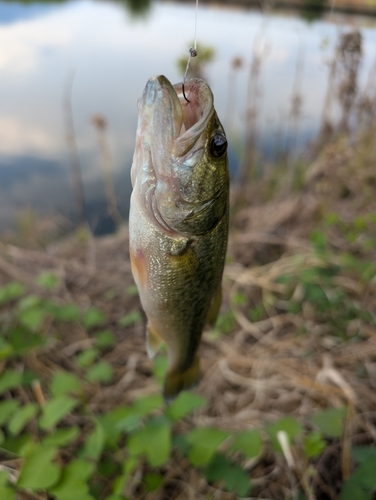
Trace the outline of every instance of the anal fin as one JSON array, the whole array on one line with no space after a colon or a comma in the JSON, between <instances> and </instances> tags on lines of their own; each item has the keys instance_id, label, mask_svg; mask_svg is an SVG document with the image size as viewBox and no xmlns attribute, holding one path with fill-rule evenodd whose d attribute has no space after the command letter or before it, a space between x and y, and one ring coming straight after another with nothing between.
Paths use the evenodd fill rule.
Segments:
<instances>
[{"instance_id":1,"label":"anal fin","mask_svg":"<svg viewBox=\"0 0 376 500\"><path fill-rule=\"evenodd\" d=\"M199 360L198 356L195 356L194 360L188 369L183 372L176 370L172 370L168 372L165 380L163 392L164 397L166 401L171 401L183 390L189 389L194 387L199 384L200 378Z\"/></svg>"},{"instance_id":2,"label":"anal fin","mask_svg":"<svg viewBox=\"0 0 376 500\"><path fill-rule=\"evenodd\" d=\"M216 293L213 298L206 318L206 322L210 327L214 328L219 312L221 306L222 298L222 288L220 285Z\"/></svg>"},{"instance_id":3,"label":"anal fin","mask_svg":"<svg viewBox=\"0 0 376 500\"><path fill-rule=\"evenodd\" d=\"M164 341L161 337L156 331L150 324L148 324L147 329L147 336L146 345L147 353L150 359L153 359L164 342Z\"/></svg>"}]
</instances>

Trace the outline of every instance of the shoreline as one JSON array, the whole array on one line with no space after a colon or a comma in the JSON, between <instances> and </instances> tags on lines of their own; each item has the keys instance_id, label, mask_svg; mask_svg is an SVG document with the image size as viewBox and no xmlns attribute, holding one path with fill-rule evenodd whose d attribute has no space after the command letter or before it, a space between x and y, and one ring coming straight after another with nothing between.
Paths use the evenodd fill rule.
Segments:
<instances>
[{"instance_id":1,"label":"shoreline","mask_svg":"<svg viewBox=\"0 0 376 500\"><path fill-rule=\"evenodd\" d=\"M330 12L347 14L352 15L357 15L376 16L376 3L372 4L365 1L350 2L345 0L333 0L333 2L326 0L273 0L266 2L262 0L200 0L202 4L228 5L252 8L256 8L261 11L271 11L281 9L295 9L306 12L318 14L322 14ZM188 0L174 0L174 3L188 3Z\"/></svg>"}]
</instances>

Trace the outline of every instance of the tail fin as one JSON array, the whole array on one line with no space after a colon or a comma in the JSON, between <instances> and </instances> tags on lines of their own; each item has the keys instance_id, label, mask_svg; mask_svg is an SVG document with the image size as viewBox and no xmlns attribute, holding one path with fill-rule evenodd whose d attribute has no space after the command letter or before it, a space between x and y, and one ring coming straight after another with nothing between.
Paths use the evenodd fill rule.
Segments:
<instances>
[{"instance_id":1,"label":"tail fin","mask_svg":"<svg viewBox=\"0 0 376 500\"><path fill-rule=\"evenodd\" d=\"M199 358L196 356L189 368L183 372L180 372L176 370L169 371L166 376L163 392L164 397L166 401L171 401L178 395L180 391L192 388L198 384L200 379Z\"/></svg>"}]
</instances>

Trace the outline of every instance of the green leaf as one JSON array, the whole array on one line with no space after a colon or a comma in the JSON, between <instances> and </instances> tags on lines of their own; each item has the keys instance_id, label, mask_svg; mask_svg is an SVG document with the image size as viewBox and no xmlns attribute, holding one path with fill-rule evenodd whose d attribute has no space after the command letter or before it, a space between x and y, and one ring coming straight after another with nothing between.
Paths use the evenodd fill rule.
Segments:
<instances>
[{"instance_id":1,"label":"green leaf","mask_svg":"<svg viewBox=\"0 0 376 500\"><path fill-rule=\"evenodd\" d=\"M215 326L215 330L217 330L221 332L226 334L230 333L233 329L235 324L235 318L231 310L229 310L223 314L219 315L216 321Z\"/></svg>"},{"instance_id":2,"label":"green leaf","mask_svg":"<svg viewBox=\"0 0 376 500\"><path fill-rule=\"evenodd\" d=\"M60 305L54 309L54 315L57 320L60 321L74 322L79 320L80 316L80 309L74 304L68 304L66 305Z\"/></svg>"},{"instance_id":3,"label":"green leaf","mask_svg":"<svg viewBox=\"0 0 376 500\"><path fill-rule=\"evenodd\" d=\"M6 486L8 482L8 474L4 470L0 470L0 486Z\"/></svg>"},{"instance_id":4,"label":"green leaf","mask_svg":"<svg viewBox=\"0 0 376 500\"><path fill-rule=\"evenodd\" d=\"M34 372L30 370L26 369L23 371L22 380L22 385L30 385L34 383L35 381L39 381L40 383L40 377Z\"/></svg>"},{"instance_id":5,"label":"green leaf","mask_svg":"<svg viewBox=\"0 0 376 500\"><path fill-rule=\"evenodd\" d=\"M250 490L250 479L248 474L239 466L231 462L227 457L220 453L216 453L204 471L204 474L207 480L216 482L223 480L228 491L234 491L239 497L246 496Z\"/></svg>"},{"instance_id":6,"label":"green leaf","mask_svg":"<svg viewBox=\"0 0 376 500\"><path fill-rule=\"evenodd\" d=\"M39 329L48 313L44 308L40 307L36 307L27 309L19 313L18 317L22 325L33 330Z\"/></svg>"},{"instance_id":7,"label":"green leaf","mask_svg":"<svg viewBox=\"0 0 376 500\"><path fill-rule=\"evenodd\" d=\"M126 327L138 322L142 320L142 317L139 311L133 310L135 311L130 311L129 313L122 317L118 320L118 324L123 327Z\"/></svg>"},{"instance_id":8,"label":"green leaf","mask_svg":"<svg viewBox=\"0 0 376 500\"><path fill-rule=\"evenodd\" d=\"M85 328L90 329L101 324L105 322L106 318L103 312L95 307L91 307L93 308L88 309L83 318L83 323L85 327Z\"/></svg>"},{"instance_id":9,"label":"green leaf","mask_svg":"<svg viewBox=\"0 0 376 500\"><path fill-rule=\"evenodd\" d=\"M86 439L83 449L81 453L81 458L90 459L96 461L98 461L101 455L104 448L106 435L104 429L98 422L92 431L91 431Z\"/></svg>"},{"instance_id":10,"label":"green leaf","mask_svg":"<svg viewBox=\"0 0 376 500\"><path fill-rule=\"evenodd\" d=\"M97 497L92 496L91 494L87 493L89 487L86 483L82 482L76 482L74 483L69 483L60 489L56 488L56 492L54 488L55 496L58 500L72 500L74 497L74 500L96 500Z\"/></svg>"},{"instance_id":11,"label":"green leaf","mask_svg":"<svg viewBox=\"0 0 376 500\"><path fill-rule=\"evenodd\" d=\"M19 283L15 282L12 282L8 284L0 289L0 304L4 304L16 299L22 295L26 290L25 286Z\"/></svg>"},{"instance_id":12,"label":"green leaf","mask_svg":"<svg viewBox=\"0 0 376 500\"><path fill-rule=\"evenodd\" d=\"M76 359L77 362L80 367L85 368L89 367L99 355L100 351L96 348L92 348L84 351L77 356Z\"/></svg>"},{"instance_id":13,"label":"green leaf","mask_svg":"<svg viewBox=\"0 0 376 500\"><path fill-rule=\"evenodd\" d=\"M231 451L240 451L244 456L252 458L257 456L260 454L262 446L262 441L260 431L256 429L253 430L240 432L233 436L233 441L230 448Z\"/></svg>"},{"instance_id":14,"label":"green leaf","mask_svg":"<svg viewBox=\"0 0 376 500\"><path fill-rule=\"evenodd\" d=\"M41 346L45 344L46 342L45 338L41 335L32 331L26 327L19 324L16 328L12 329L9 335L8 341L12 346L15 353L20 356L23 356L27 353L33 349Z\"/></svg>"},{"instance_id":15,"label":"green leaf","mask_svg":"<svg viewBox=\"0 0 376 500\"><path fill-rule=\"evenodd\" d=\"M16 500L16 493L14 489L10 486L0 486L0 496L1 500Z\"/></svg>"},{"instance_id":16,"label":"green leaf","mask_svg":"<svg viewBox=\"0 0 376 500\"><path fill-rule=\"evenodd\" d=\"M76 500L92 499L94 500L92 496L88 494L89 486L87 482L92 475L95 469L95 464L89 462L81 459L75 459L66 466L63 470L61 478L58 484L49 490L59 500L70 500L74 498Z\"/></svg>"},{"instance_id":17,"label":"green leaf","mask_svg":"<svg viewBox=\"0 0 376 500\"><path fill-rule=\"evenodd\" d=\"M183 390L168 408L165 413L172 419L176 421L181 419L189 413L198 408L202 406L206 403L206 399L192 392L184 391Z\"/></svg>"},{"instance_id":18,"label":"green leaf","mask_svg":"<svg viewBox=\"0 0 376 500\"><path fill-rule=\"evenodd\" d=\"M62 447L66 446L76 439L80 433L80 429L76 426L67 428L55 430L52 434L48 436L43 439L43 444L47 446L48 445Z\"/></svg>"},{"instance_id":19,"label":"green leaf","mask_svg":"<svg viewBox=\"0 0 376 500\"><path fill-rule=\"evenodd\" d=\"M359 465L355 471L352 476L352 480L363 486L365 488L372 490L376 490L376 456L373 456Z\"/></svg>"},{"instance_id":20,"label":"green leaf","mask_svg":"<svg viewBox=\"0 0 376 500\"><path fill-rule=\"evenodd\" d=\"M247 304L248 300L247 295L240 291L238 291L233 295L232 300L234 304L240 306L244 306Z\"/></svg>"},{"instance_id":21,"label":"green leaf","mask_svg":"<svg viewBox=\"0 0 376 500\"><path fill-rule=\"evenodd\" d=\"M320 252L326 249L326 238L324 234L321 230L316 229L311 232L310 239L314 246L316 250L316 251Z\"/></svg>"},{"instance_id":22,"label":"green leaf","mask_svg":"<svg viewBox=\"0 0 376 500\"><path fill-rule=\"evenodd\" d=\"M74 374L70 372L56 371L54 374L50 384L50 391L52 395L56 397L61 395L77 393L81 391L82 387L80 379Z\"/></svg>"},{"instance_id":23,"label":"green leaf","mask_svg":"<svg viewBox=\"0 0 376 500\"><path fill-rule=\"evenodd\" d=\"M322 437L321 432L312 432L304 439L303 444L304 453L307 458L314 457L320 455L322 451L326 448L326 444Z\"/></svg>"},{"instance_id":24,"label":"green leaf","mask_svg":"<svg viewBox=\"0 0 376 500\"><path fill-rule=\"evenodd\" d=\"M111 365L106 361L102 360L87 370L86 377L87 381L92 383L97 382L102 382L106 383L111 381L113 377L113 370Z\"/></svg>"},{"instance_id":25,"label":"green leaf","mask_svg":"<svg viewBox=\"0 0 376 500\"><path fill-rule=\"evenodd\" d=\"M159 474L155 473L147 473L145 476L144 480L146 485L147 490L151 492L157 490L162 484L164 480L163 476Z\"/></svg>"},{"instance_id":26,"label":"green leaf","mask_svg":"<svg viewBox=\"0 0 376 500\"><path fill-rule=\"evenodd\" d=\"M330 303L325 293L322 288L318 285L310 283L306 283L308 284L304 284L305 296L306 300L317 306L321 308L321 310L326 310L330 307Z\"/></svg>"},{"instance_id":27,"label":"green leaf","mask_svg":"<svg viewBox=\"0 0 376 500\"><path fill-rule=\"evenodd\" d=\"M65 416L77 406L79 402L75 399L68 396L59 396L53 399L52 399L45 404L42 409L43 413L39 420L39 425L41 429L46 430L52 429L55 425L59 423Z\"/></svg>"},{"instance_id":28,"label":"green leaf","mask_svg":"<svg viewBox=\"0 0 376 500\"><path fill-rule=\"evenodd\" d=\"M18 435L24 427L37 413L39 409L39 405L36 403L28 403L19 409L16 413L11 419L8 424L8 428L9 432L13 435Z\"/></svg>"},{"instance_id":29,"label":"green leaf","mask_svg":"<svg viewBox=\"0 0 376 500\"><path fill-rule=\"evenodd\" d=\"M96 344L99 348L103 348L110 347L114 345L116 341L115 335L109 330L105 330L100 332L99 332L96 337Z\"/></svg>"},{"instance_id":30,"label":"green leaf","mask_svg":"<svg viewBox=\"0 0 376 500\"><path fill-rule=\"evenodd\" d=\"M0 360L5 359L7 359L13 352L13 347L10 343L6 341L2 338L0 338Z\"/></svg>"},{"instance_id":31,"label":"green leaf","mask_svg":"<svg viewBox=\"0 0 376 500\"><path fill-rule=\"evenodd\" d=\"M149 414L156 409L160 408L163 404L163 398L158 394L137 399L132 405L119 407L98 418L98 420L104 429L105 431L107 442L112 442L114 445L122 432L131 432L138 427L139 422L142 417Z\"/></svg>"},{"instance_id":32,"label":"green leaf","mask_svg":"<svg viewBox=\"0 0 376 500\"><path fill-rule=\"evenodd\" d=\"M170 456L171 444L171 431L169 423L164 419L155 419L149 421L144 428L133 433L128 440L128 450L132 455L137 456L141 454L145 454L151 467L157 467L167 462Z\"/></svg>"},{"instance_id":33,"label":"green leaf","mask_svg":"<svg viewBox=\"0 0 376 500\"><path fill-rule=\"evenodd\" d=\"M376 273L376 266L374 263L370 263L364 270L362 273L361 277L362 281L369 282L371 282L374 277L375 277ZM368 244L370 244L373 246L370 248L373 248L375 244L375 241L370 240L372 241Z\"/></svg>"},{"instance_id":34,"label":"green leaf","mask_svg":"<svg viewBox=\"0 0 376 500\"><path fill-rule=\"evenodd\" d=\"M12 453L23 457L28 455L35 448L35 444L33 438L33 436L29 434L24 432L19 436L15 437L13 436L9 437L2 443L1 447L6 450Z\"/></svg>"},{"instance_id":35,"label":"green leaf","mask_svg":"<svg viewBox=\"0 0 376 500\"><path fill-rule=\"evenodd\" d=\"M339 408L329 408L316 413L312 415L310 419L313 424L317 426L324 435L331 437L341 437L343 430L343 422L346 416L347 410L346 406Z\"/></svg>"},{"instance_id":36,"label":"green leaf","mask_svg":"<svg viewBox=\"0 0 376 500\"><path fill-rule=\"evenodd\" d=\"M12 400L7 400L0 402L0 426L4 425L8 420L14 413L18 407L20 403L16 400L10 399Z\"/></svg>"},{"instance_id":37,"label":"green leaf","mask_svg":"<svg viewBox=\"0 0 376 500\"><path fill-rule=\"evenodd\" d=\"M228 437L229 433L219 429L207 427L208 428L198 428L193 430L186 436L187 440L191 445L191 447L188 453L188 460L195 466L199 466L207 464L222 441Z\"/></svg>"},{"instance_id":38,"label":"green leaf","mask_svg":"<svg viewBox=\"0 0 376 500\"><path fill-rule=\"evenodd\" d=\"M294 438L301 433L303 429L301 425L295 418L291 417L284 417L279 420L273 423L267 424L265 427L267 432L269 436L274 449L278 451L282 451L279 442L277 438L277 433L280 431L285 431L289 439L290 445Z\"/></svg>"},{"instance_id":39,"label":"green leaf","mask_svg":"<svg viewBox=\"0 0 376 500\"><path fill-rule=\"evenodd\" d=\"M360 485L352 476L344 483L340 495L340 500L372 500L373 497L371 492L363 490L361 483Z\"/></svg>"},{"instance_id":40,"label":"green leaf","mask_svg":"<svg viewBox=\"0 0 376 500\"><path fill-rule=\"evenodd\" d=\"M36 283L40 286L49 290L52 290L56 288L59 284L60 278L56 274L49 272L42 272L36 279Z\"/></svg>"},{"instance_id":41,"label":"green leaf","mask_svg":"<svg viewBox=\"0 0 376 500\"><path fill-rule=\"evenodd\" d=\"M53 462L57 452L57 448L48 446L38 446L26 459L17 482L17 486L21 488L25 488L33 490L47 489L54 485L59 479L61 472L60 468Z\"/></svg>"},{"instance_id":42,"label":"green leaf","mask_svg":"<svg viewBox=\"0 0 376 500\"><path fill-rule=\"evenodd\" d=\"M19 301L17 307L19 311L25 311L28 309L33 309L33 308L41 306L43 303L43 298L37 295L28 295L28 296L24 298Z\"/></svg>"},{"instance_id":43,"label":"green leaf","mask_svg":"<svg viewBox=\"0 0 376 500\"><path fill-rule=\"evenodd\" d=\"M362 447L354 447L351 449L351 453L353 457L356 462L361 463L369 459L373 459L376 455L376 448L374 447L368 446L364 446ZM0 412L1 414L1 409Z\"/></svg>"},{"instance_id":44,"label":"green leaf","mask_svg":"<svg viewBox=\"0 0 376 500\"><path fill-rule=\"evenodd\" d=\"M0 395L4 393L5 391L14 389L21 385L22 381L22 373L19 372L14 370L7 370L3 372L3 373L0 377Z\"/></svg>"},{"instance_id":45,"label":"green leaf","mask_svg":"<svg viewBox=\"0 0 376 500\"><path fill-rule=\"evenodd\" d=\"M153 363L153 373L159 385L162 386L164 382L165 377L167 370L167 356L158 356L154 358Z\"/></svg>"},{"instance_id":46,"label":"green leaf","mask_svg":"<svg viewBox=\"0 0 376 500\"><path fill-rule=\"evenodd\" d=\"M106 437L106 441L114 446L115 446L119 438L122 431L123 426L119 426L119 422L124 419L128 419L129 416L132 415L128 407L118 407L111 411L110 411L103 415L99 416L97 420L104 430ZM131 431L135 429L138 425L139 419L136 417L135 425L133 425L129 428L126 426L124 426L126 431Z\"/></svg>"},{"instance_id":47,"label":"green leaf","mask_svg":"<svg viewBox=\"0 0 376 500\"><path fill-rule=\"evenodd\" d=\"M236 465L232 465L225 473L225 483L227 491L232 491L240 497L248 496L250 489L250 479L248 474L240 466Z\"/></svg>"},{"instance_id":48,"label":"green leaf","mask_svg":"<svg viewBox=\"0 0 376 500\"><path fill-rule=\"evenodd\" d=\"M158 409L162 406L163 402L163 397L159 394L155 394L143 397L142 397L134 401L131 407L134 411L136 413L140 416L144 416L152 412L153 410Z\"/></svg>"},{"instance_id":49,"label":"green leaf","mask_svg":"<svg viewBox=\"0 0 376 500\"><path fill-rule=\"evenodd\" d=\"M208 481L219 481L224 479L226 472L232 465L232 463L227 457L220 453L215 453L211 460L207 466L203 471L204 475Z\"/></svg>"}]
</instances>

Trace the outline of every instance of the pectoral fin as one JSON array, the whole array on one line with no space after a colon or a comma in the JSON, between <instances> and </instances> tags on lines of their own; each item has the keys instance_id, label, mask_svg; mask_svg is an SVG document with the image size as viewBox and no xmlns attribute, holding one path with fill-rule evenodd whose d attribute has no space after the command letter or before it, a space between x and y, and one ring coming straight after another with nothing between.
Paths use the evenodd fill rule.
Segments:
<instances>
[{"instance_id":1,"label":"pectoral fin","mask_svg":"<svg viewBox=\"0 0 376 500\"><path fill-rule=\"evenodd\" d=\"M219 312L222 300L222 290L221 286L220 286L217 291L212 300L210 308L207 315L206 322L210 327L214 328Z\"/></svg>"},{"instance_id":2,"label":"pectoral fin","mask_svg":"<svg viewBox=\"0 0 376 500\"><path fill-rule=\"evenodd\" d=\"M133 275L137 284L138 285L144 287L146 283L147 277L147 271L146 260L144 254L139 250L136 255L130 250L130 255L131 267Z\"/></svg>"},{"instance_id":3,"label":"pectoral fin","mask_svg":"<svg viewBox=\"0 0 376 500\"><path fill-rule=\"evenodd\" d=\"M180 372L177 370L172 370L168 372L165 380L163 392L164 397L166 401L171 401L178 395L180 391L191 388L195 386L199 383L200 378L199 361L197 355L189 368L185 372Z\"/></svg>"},{"instance_id":4,"label":"pectoral fin","mask_svg":"<svg viewBox=\"0 0 376 500\"><path fill-rule=\"evenodd\" d=\"M153 359L164 342L164 341L154 328L149 324L148 323L147 330L147 335L146 346L148 355L150 359Z\"/></svg>"}]
</instances>

